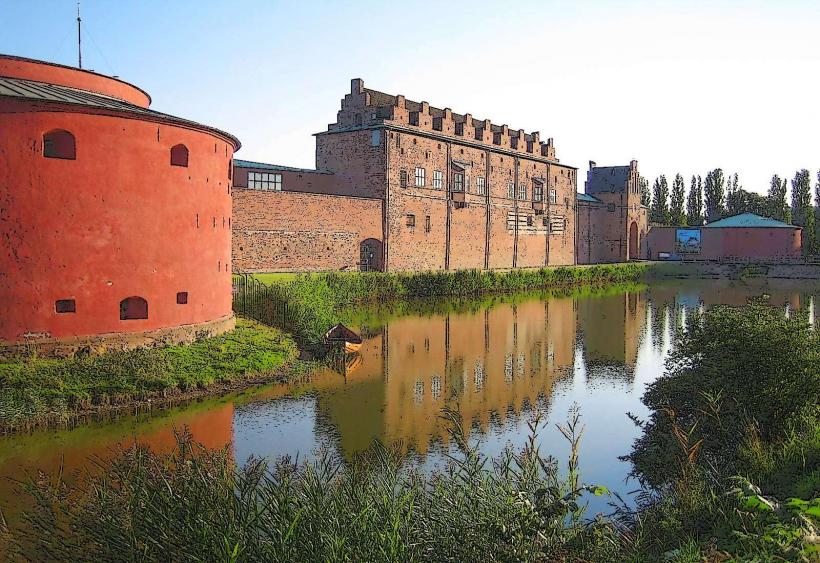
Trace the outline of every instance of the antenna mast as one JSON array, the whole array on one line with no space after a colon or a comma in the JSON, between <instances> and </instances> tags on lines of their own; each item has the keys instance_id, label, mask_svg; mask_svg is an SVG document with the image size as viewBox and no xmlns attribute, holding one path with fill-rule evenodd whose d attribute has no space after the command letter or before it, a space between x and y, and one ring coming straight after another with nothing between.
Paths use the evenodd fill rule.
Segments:
<instances>
[{"instance_id":1,"label":"antenna mast","mask_svg":"<svg viewBox=\"0 0 820 563\"><path fill-rule=\"evenodd\" d=\"M77 22L78 28L77 26L78 36L78 65L81 70L82 68L82 61L81 38L81 25L80 8L80 4L79 0L78 0L77 5Z\"/></svg>"}]
</instances>

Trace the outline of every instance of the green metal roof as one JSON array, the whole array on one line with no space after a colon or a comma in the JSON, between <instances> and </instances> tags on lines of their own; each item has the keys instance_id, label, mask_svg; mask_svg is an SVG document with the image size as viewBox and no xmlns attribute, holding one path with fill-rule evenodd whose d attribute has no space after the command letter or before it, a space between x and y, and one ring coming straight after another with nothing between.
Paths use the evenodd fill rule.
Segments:
<instances>
[{"instance_id":1,"label":"green metal roof","mask_svg":"<svg viewBox=\"0 0 820 563\"><path fill-rule=\"evenodd\" d=\"M577 199L578 201L582 201L594 203L603 203L599 199L594 197L594 196L584 193L578 192L577 195Z\"/></svg>"},{"instance_id":2,"label":"green metal roof","mask_svg":"<svg viewBox=\"0 0 820 563\"><path fill-rule=\"evenodd\" d=\"M793 225L790 225L781 221L748 212L725 218L706 224L705 227L712 228L799 228Z\"/></svg>"}]
</instances>

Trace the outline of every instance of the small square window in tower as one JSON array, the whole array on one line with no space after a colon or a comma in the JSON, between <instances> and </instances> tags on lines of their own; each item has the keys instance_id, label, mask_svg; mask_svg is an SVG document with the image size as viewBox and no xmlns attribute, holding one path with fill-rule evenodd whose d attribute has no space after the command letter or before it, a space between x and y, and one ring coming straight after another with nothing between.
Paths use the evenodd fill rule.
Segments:
<instances>
[{"instance_id":1,"label":"small square window in tower","mask_svg":"<svg viewBox=\"0 0 820 563\"><path fill-rule=\"evenodd\" d=\"M62 299L55 302L55 312L59 314L70 313L76 313L76 303L74 299Z\"/></svg>"},{"instance_id":2,"label":"small square window in tower","mask_svg":"<svg viewBox=\"0 0 820 563\"><path fill-rule=\"evenodd\" d=\"M181 305L189 303L188 302L188 292L178 292L176 295L176 303Z\"/></svg>"}]
</instances>

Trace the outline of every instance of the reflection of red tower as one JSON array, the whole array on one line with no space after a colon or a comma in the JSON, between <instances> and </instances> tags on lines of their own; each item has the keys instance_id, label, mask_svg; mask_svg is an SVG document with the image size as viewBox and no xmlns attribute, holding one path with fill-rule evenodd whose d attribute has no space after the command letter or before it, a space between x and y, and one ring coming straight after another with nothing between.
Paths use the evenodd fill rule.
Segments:
<instances>
[{"instance_id":1,"label":"reflection of red tower","mask_svg":"<svg viewBox=\"0 0 820 563\"><path fill-rule=\"evenodd\" d=\"M139 88L115 79L74 68L0 55L0 207L3 211L0 233L0 344L18 343L32 339L53 345L110 342L126 345L144 342L144 337L180 340L198 334L224 331L232 326L230 270L231 159L240 142L225 132L148 109L150 97Z\"/></svg>"}]
</instances>

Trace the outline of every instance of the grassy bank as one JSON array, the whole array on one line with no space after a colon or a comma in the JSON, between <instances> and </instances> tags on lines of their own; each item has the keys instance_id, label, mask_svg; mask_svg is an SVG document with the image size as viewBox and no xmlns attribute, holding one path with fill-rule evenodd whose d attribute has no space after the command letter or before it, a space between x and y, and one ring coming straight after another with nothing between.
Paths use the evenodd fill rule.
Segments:
<instances>
[{"instance_id":1,"label":"grassy bank","mask_svg":"<svg viewBox=\"0 0 820 563\"><path fill-rule=\"evenodd\" d=\"M628 561L632 562L765 561L817 561L820 518L820 425L817 418L820 399L820 339L799 311L787 318L781 310L757 303L743 308L718 307L690 318L663 377L651 385L644 399L651 412L629 458L644 489L636 508L623 506L606 518L583 514L584 495L609 493L598 484L583 484L578 455L582 425L576 415L560 429L572 446L565 470L538 450L537 431L545 431L537 418L531 422L532 435L523 451L486 459L463 439L462 421L448 411L453 437L461 451L448 469L424 474L403 470L398 455L379 444L353 464L326 456L308 465L282 460L272 467L258 460L236 468L228 451L206 451L181 435L176 453L162 457L138 447L119 452L103 474L82 488L65 488L58 478L32 480L25 488L36 504L20 528L6 533L12 552L24 559L109 560L351 561Z\"/></svg>"},{"instance_id":2,"label":"grassy bank","mask_svg":"<svg viewBox=\"0 0 820 563\"><path fill-rule=\"evenodd\" d=\"M190 344L149 349L140 349L67 359L52 359L26 357L0 364L0 432L8 432L45 425L69 425L76 417L129 407L135 403L153 400L191 397L206 394L212 386L239 383L265 374L271 376L297 357L297 348L292 339L280 330L251 321L239 319L236 331Z\"/></svg>"},{"instance_id":3,"label":"grassy bank","mask_svg":"<svg viewBox=\"0 0 820 563\"><path fill-rule=\"evenodd\" d=\"M377 302L434 297L460 297L528 291L573 289L583 286L602 286L639 281L646 272L649 266L639 263L547 268L535 270L514 270L506 272L469 270L451 272L373 273L332 273L306 274L285 278L270 285L260 306L249 314L291 332L302 347L310 347L318 343L326 330L337 322L346 322L345 308L357 303Z\"/></svg>"}]
</instances>

